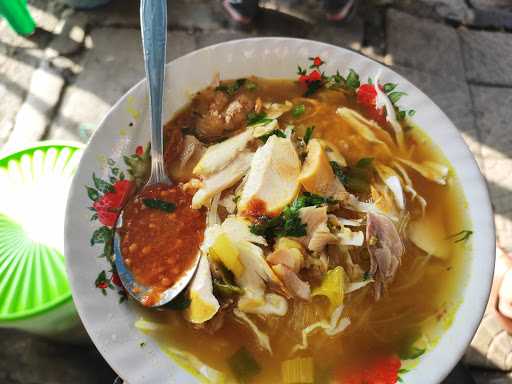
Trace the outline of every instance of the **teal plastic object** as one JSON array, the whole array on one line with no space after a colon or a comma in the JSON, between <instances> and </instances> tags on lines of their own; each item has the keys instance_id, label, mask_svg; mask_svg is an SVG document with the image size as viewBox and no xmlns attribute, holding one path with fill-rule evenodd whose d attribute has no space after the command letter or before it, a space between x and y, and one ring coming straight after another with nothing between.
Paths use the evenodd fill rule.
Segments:
<instances>
[{"instance_id":1,"label":"teal plastic object","mask_svg":"<svg viewBox=\"0 0 512 384\"><path fill-rule=\"evenodd\" d=\"M0 0L0 16L4 17L15 31L20 35L26 36L30 35L34 32L36 25L32 17L29 12L26 2L26 0Z\"/></svg>"},{"instance_id":2,"label":"teal plastic object","mask_svg":"<svg viewBox=\"0 0 512 384\"><path fill-rule=\"evenodd\" d=\"M81 156L81 144L44 142L32 147L12 154L0 159L0 191L2 191L0 202L0 327L11 327L51 337L60 335L80 324L73 303L66 273L63 252L64 214L69 186Z\"/></svg>"}]
</instances>

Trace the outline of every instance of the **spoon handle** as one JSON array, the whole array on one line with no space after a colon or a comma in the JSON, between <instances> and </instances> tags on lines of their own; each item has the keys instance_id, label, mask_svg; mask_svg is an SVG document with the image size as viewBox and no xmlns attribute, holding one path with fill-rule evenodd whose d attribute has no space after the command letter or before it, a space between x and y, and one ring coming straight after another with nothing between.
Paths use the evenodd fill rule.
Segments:
<instances>
[{"instance_id":1,"label":"spoon handle","mask_svg":"<svg viewBox=\"0 0 512 384\"><path fill-rule=\"evenodd\" d=\"M162 119L163 95L165 72L167 29L167 0L141 0L140 15L142 35L143 52L149 95L150 113L151 137L151 150L152 162L150 183L169 182L164 169L163 158L163 132Z\"/></svg>"}]
</instances>

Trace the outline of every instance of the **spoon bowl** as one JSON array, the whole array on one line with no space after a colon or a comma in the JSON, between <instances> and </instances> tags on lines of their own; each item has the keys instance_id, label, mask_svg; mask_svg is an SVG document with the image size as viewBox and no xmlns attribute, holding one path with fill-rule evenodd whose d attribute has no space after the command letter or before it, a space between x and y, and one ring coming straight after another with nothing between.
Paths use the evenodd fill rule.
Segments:
<instances>
[{"instance_id":1,"label":"spoon bowl","mask_svg":"<svg viewBox=\"0 0 512 384\"><path fill-rule=\"evenodd\" d=\"M149 94L151 137L151 172L149 180L139 193L145 189L156 184L165 185L172 189L173 184L166 174L164 163L163 148L163 133L162 114L165 73L165 65L167 37L167 0L142 0L140 10L141 27L145 69ZM138 283L125 263L122 254L120 229L123 225L123 210L117 219L113 242L115 263L121 282L131 296L137 301L147 307L163 306L175 298L188 284L194 275L200 260L200 253L198 252L191 266L182 273L172 286L163 291Z\"/></svg>"}]
</instances>

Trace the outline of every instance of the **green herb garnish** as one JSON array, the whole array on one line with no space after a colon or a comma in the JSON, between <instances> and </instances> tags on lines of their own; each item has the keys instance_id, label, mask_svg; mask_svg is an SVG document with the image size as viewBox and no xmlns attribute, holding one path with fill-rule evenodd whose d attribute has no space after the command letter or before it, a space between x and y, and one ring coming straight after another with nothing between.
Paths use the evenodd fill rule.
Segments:
<instances>
[{"instance_id":1,"label":"green herb garnish","mask_svg":"<svg viewBox=\"0 0 512 384\"><path fill-rule=\"evenodd\" d=\"M250 91L253 91L257 89L257 84L251 81L247 80L245 84L245 88Z\"/></svg>"},{"instance_id":2,"label":"green herb garnish","mask_svg":"<svg viewBox=\"0 0 512 384\"><path fill-rule=\"evenodd\" d=\"M242 295L244 292L244 290L236 285L213 278L213 286L214 292L220 294L221 296L225 296L230 297L228 296Z\"/></svg>"},{"instance_id":3,"label":"green herb garnish","mask_svg":"<svg viewBox=\"0 0 512 384\"><path fill-rule=\"evenodd\" d=\"M303 104L298 104L293 107L291 112L293 117L295 117L296 118L301 116L305 111L305 105Z\"/></svg>"},{"instance_id":4,"label":"green herb garnish","mask_svg":"<svg viewBox=\"0 0 512 384\"><path fill-rule=\"evenodd\" d=\"M454 243L465 242L472 236L474 232L470 230L463 230L455 234L449 236L445 239L454 239Z\"/></svg>"},{"instance_id":5,"label":"green herb garnish","mask_svg":"<svg viewBox=\"0 0 512 384\"><path fill-rule=\"evenodd\" d=\"M406 353L400 354L400 359L405 360L414 360L418 358L423 355L426 351L426 349L424 348L411 347Z\"/></svg>"},{"instance_id":6,"label":"green herb garnish","mask_svg":"<svg viewBox=\"0 0 512 384\"><path fill-rule=\"evenodd\" d=\"M313 133L315 127L313 126L309 126L308 128L307 126L303 139L305 144L307 145L312 137Z\"/></svg>"},{"instance_id":7,"label":"green herb garnish","mask_svg":"<svg viewBox=\"0 0 512 384\"><path fill-rule=\"evenodd\" d=\"M368 192L370 185L370 180L373 158L362 158L357 162L355 166L342 167L339 163L332 161L330 162L332 170L339 180L349 191L363 193Z\"/></svg>"},{"instance_id":8,"label":"green herb garnish","mask_svg":"<svg viewBox=\"0 0 512 384\"><path fill-rule=\"evenodd\" d=\"M224 92L228 94L230 96L232 96L245 84L247 80L245 78L241 78L236 80L232 83L228 85L224 84L222 84L216 87L215 90Z\"/></svg>"},{"instance_id":9,"label":"green herb garnish","mask_svg":"<svg viewBox=\"0 0 512 384\"><path fill-rule=\"evenodd\" d=\"M276 129L271 132L264 135L257 137L264 143L266 143L269 138L274 135L275 135L282 138L286 138L286 136L284 132L278 129Z\"/></svg>"},{"instance_id":10,"label":"green herb garnish","mask_svg":"<svg viewBox=\"0 0 512 384\"><path fill-rule=\"evenodd\" d=\"M146 343L144 342L142 342L138 345L142 348L145 347Z\"/></svg>"},{"instance_id":11,"label":"green herb garnish","mask_svg":"<svg viewBox=\"0 0 512 384\"><path fill-rule=\"evenodd\" d=\"M270 123L273 119L267 117L267 113L263 112L258 113L252 112L247 115L247 126L261 125L265 124Z\"/></svg>"},{"instance_id":12,"label":"green herb garnish","mask_svg":"<svg viewBox=\"0 0 512 384\"><path fill-rule=\"evenodd\" d=\"M158 209L169 213L174 211L176 209L176 205L173 203L158 199L154 199L146 198L147 199L143 199L143 204L149 208L156 209Z\"/></svg>"},{"instance_id":13,"label":"green herb garnish","mask_svg":"<svg viewBox=\"0 0 512 384\"><path fill-rule=\"evenodd\" d=\"M335 200L312 194L305 192L304 194L295 199L293 203L284 209L282 213L278 216L274 217L263 216L259 218L256 223L251 225L250 228L251 232L257 235L262 236L269 240L274 238L287 236L292 237L300 237L306 235L306 225L300 220L299 210L304 207L335 203Z\"/></svg>"},{"instance_id":14,"label":"green herb garnish","mask_svg":"<svg viewBox=\"0 0 512 384\"><path fill-rule=\"evenodd\" d=\"M228 363L232 371L235 376L240 382L245 383L254 376L255 376L262 370L259 364L245 347L242 347L234 354L228 359Z\"/></svg>"}]
</instances>

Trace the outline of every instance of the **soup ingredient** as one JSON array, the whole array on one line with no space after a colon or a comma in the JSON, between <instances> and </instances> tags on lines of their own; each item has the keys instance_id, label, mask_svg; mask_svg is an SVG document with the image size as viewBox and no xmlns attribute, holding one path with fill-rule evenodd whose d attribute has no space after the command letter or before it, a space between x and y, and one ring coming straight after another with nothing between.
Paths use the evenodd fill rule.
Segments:
<instances>
[{"instance_id":1,"label":"soup ingredient","mask_svg":"<svg viewBox=\"0 0 512 384\"><path fill-rule=\"evenodd\" d=\"M316 139L312 139L307 146L307 156L302 168L299 178L299 181L306 191L337 200L342 200L346 197L346 192L344 187L336 177L332 169L328 158L320 141Z\"/></svg>"},{"instance_id":2,"label":"soup ingredient","mask_svg":"<svg viewBox=\"0 0 512 384\"><path fill-rule=\"evenodd\" d=\"M383 384L394 384L398 383L401 364L400 359L396 356L391 356L381 358L383 357L374 360L369 366L361 367L357 367L348 373L342 371L335 375L335 384L364 384L368 383Z\"/></svg>"},{"instance_id":3,"label":"soup ingredient","mask_svg":"<svg viewBox=\"0 0 512 384\"><path fill-rule=\"evenodd\" d=\"M338 179L349 191L357 193L368 193L370 186L373 158L362 158L353 166L341 167L339 163L335 162L331 162L330 164L334 173Z\"/></svg>"},{"instance_id":4,"label":"soup ingredient","mask_svg":"<svg viewBox=\"0 0 512 384\"><path fill-rule=\"evenodd\" d=\"M313 331L318 330L322 330L325 334L329 336L333 336L343 331L350 325L350 321L347 317L341 318L344 309L343 304L334 310L331 315L329 321L325 320L325 319L314 323L308 326L302 330L302 342L293 347L293 352L307 349L309 345L308 337Z\"/></svg>"},{"instance_id":5,"label":"soup ingredient","mask_svg":"<svg viewBox=\"0 0 512 384\"><path fill-rule=\"evenodd\" d=\"M275 265L281 264L287 267L295 273L299 272L304 262L304 258L300 249L294 248L277 248L274 252L267 256L267 260L270 264ZM282 240L287 238L281 238Z\"/></svg>"},{"instance_id":6,"label":"soup ingredient","mask_svg":"<svg viewBox=\"0 0 512 384\"><path fill-rule=\"evenodd\" d=\"M308 128L307 126L303 139L305 144L307 145L311 139L313 135L314 130L314 126L309 126Z\"/></svg>"},{"instance_id":7,"label":"soup ingredient","mask_svg":"<svg viewBox=\"0 0 512 384\"><path fill-rule=\"evenodd\" d=\"M234 354L229 358L228 363L232 371L235 376L240 382L245 383L260 372L261 368L259 364L245 347L242 347Z\"/></svg>"},{"instance_id":8,"label":"soup ingredient","mask_svg":"<svg viewBox=\"0 0 512 384\"><path fill-rule=\"evenodd\" d=\"M226 93L231 96L232 96L237 92L238 92L243 85L247 83L247 79L243 78L240 78L231 83L232 84L226 83L218 85L215 89L217 91L222 91Z\"/></svg>"},{"instance_id":9,"label":"soup ingredient","mask_svg":"<svg viewBox=\"0 0 512 384\"><path fill-rule=\"evenodd\" d=\"M197 270L190 286L190 305L185 312L185 316L191 323L200 324L209 320L216 314L220 307L220 305L217 299L213 294L213 286L209 263L207 257L201 256Z\"/></svg>"},{"instance_id":10,"label":"soup ingredient","mask_svg":"<svg viewBox=\"0 0 512 384\"><path fill-rule=\"evenodd\" d=\"M233 314L243 322L249 326L249 327L255 335L259 343L260 347L272 354L272 349L270 343L269 337L257 327L255 323L250 319L248 315L237 309L233 309Z\"/></svg>"},{"instance_id":11,"label":"soup ingredient","mask_svg":"<svg viewBox=\"0 0 512 384\"><path fill-rule=\"evenodd\" d=\"M403 191L402 186L401 180L398 174L391 168L385 165L376 163L374 167L378 174L381 179L387 187L393 194L394 200L396 205L399 210L405 210L405 199Z\"/></svg>"},{"instance_id":12,"label":"soup ingredient","mask_svg":"<svg viewBox=\"0 0 512 384\"><path fill-rule=\"evenodd\" d=\"M296 384L303 383L305 384L314 382L314 360L310 357L303 358L299 358L288 360L283 361L281 365L281 369L282 379L283 384Z\"/></svg>"},{"instance_id":13,"label":"soup ingredient","mask_svg":"<svg viewBox=\"0 0 512 384\"><path fill-rule=\"evenodd\" d=\"M335 145L325 140L321 139L317 139L320 143L331 163L334 162L341 166L346 167L347 163L345 159L341 154Z\"/></svg>"},{"instance_id":14,"label":"soup ingredient","mask_svg":"<svg viewBox=\"0 0 512 384\"><path fill-rule=\"evenodd\" d=\"M195 194L192 200L192 208L199 208L204 205L206 205L213 196L232 186L242 178L249 168L253 155L251 152L245 151L240 153L237 157L222 170L209 176L202 181L202 186Z\"/></svg>"},{"instance_id":15,"label":"soup ingredient","mask_svg":"<svg viewBox=\"0 0 512 384\"><path fill-rule=\"evenodd\" d=\"M425 161L418 163L408 160L400 158L397 158L397 160L415 170L419 173L424 177L441 185L446 185L446 180L448 175L449 169L447 166L431 161Z\"/></svg>"},{"instance_id":16,"label":"soup ingredient","mask_svg":"<svg viewBox=\"0 0 512 384\"><path fill-rule=\"evenodd\" d=\"M345 290L346 278L344 268L339 266L333 269L329 270L325 275L320 286L316 287L313 291L312 296L325 296L329 300L330 306L330 313L336 308L343 304Z\"/></svg>"},{"instance_id":17,"label":"soup ingredient","mask_svg":"<svg viewBox=\"0 0 512 384\"><path fill-rule=\"evenodd\" d=\"M430 211L427 215L417 220L412 221L409 225L408 230L408 237L413 243L429 255L432 255L445 260L449 255L449 245L445 235L446 231L444 224L439 215L433 215Z\"/></svg>"},{"instance_id":18,"label":"soup ingredient","mask_svg":"<svg viewBox=\"0 0 512 384\"><path fill-rule=\"evenodd\" d=\"M151 199L147 198L142 200L144 205L148 207L148 208L157 209L161 210L168 213L175 211L176 207L177 206L173 203L158 199Z\"/></svg>"},{"instance_id":19,"label":"soup ingredient","mask_svg":"<svg viewBox=\"0 0 512 384\"><path fill-rule=\"evenodd\" d=\"M238 278L241 277L244 270L244 266L240 262L238 249L235 247L227 235L221 232L216 238L213 244L209 249L209 253L211 257L215 260L221 261L226 267L229 270Z\"/></svg>"},{"instance_id":20,"label":"soup ingredient","mask_svg":"<svg viewBox=\"0 0 512 384\"><path fill-rule=\"evenodd\" d=\"M158 184L147 187L132 200L128 202L124 212L122 229L120 229L122 254L126 265L132 272L138 283L153 288L155 294L163 291L170 287L193 263L199 250L199 246L203 239L203 234L205 226L205 217L204 212L190 208L191 196L184 191L181 185L171 187L162 184ZM148 299L147 305L151 305L153 301Z\"/></svg>"},{"instance_id":21,"label":"soup ingredient","mask_svg":"<svg viewBox=\"0 0 512 384\"><path fill-rule=\"evenodd\" d=\"M272 119L276 119L278 118L285 113L291 110L293 106L293 104L289 101L285 101L285 103L265 103L264 106L266 113L268 118Z\"/></svg>"},{"instance_id":22,"label":"soup ingredient","mask_svg":"<svg viewBox=\"0 0 512 384\"><path fill-rule=\"evenodd\" d=\"M292 116L296 118L300 117L303 113L304 114L306 109L304 104L298 104L294 106L292 110Z\"/></svg>"},{"instance_id":23,"label":"soup ingredient","mask_svg":"<svg viewBox=\"0 0 512 384\"><path fill-rule=\"evenodd\" d=\"M209 366L192 354L172 347L165 347L164 352L179 365L185 369L195 377L200 379L204 383L225 383L225 375L221 372Z\"/></svg>"},{"instance_id":24,"label":"soup ingredient","mask_svg":"<svg viewBox=\"0 0 512 384\"><path fill-rule=\"evenodd\" d=\"M277 264L272 267L277 276L281 279L286 287L294 296L303 300L309 300L311 296L311 292L309 283L304 281L299 278L297 274L285 265L283 264Z\"/></svg>"},{"instance_id":25,"label":"soup ingredient","mask_svg":"<svg viewBox=\"0 0 512 384\"><path fill-rule=\"evenodd\" d=\"M300 239L301 241L309 250L319 252L329 243L336 242L336 236L332 234L327 225L327 206L322 206L320 207L306 207L300 209L299 214L301 222L305 223L307 230L305 236Z\"/></svg>"},{"instance_id":26,"label":"soup ingredient","mask_svg":"<svg viewBox=\"0 0 512 384\"><path fill-rule=\"evenodd\" d=\"M296 151L290 140L275 136L271 136L266 143L257 150L253 157L247 180L243 188L240 200L238 204L239 211L248 216L275 215L280 213L284 207L294 199L298 192L299 187L298 178L300 170L300 162Z\"/></svg>"},{"instance_id":27,"label":"soup ingredient","mask_svg":"<svg viewBox=\"0 0 512 384\"><path fill-rule=\"evenodd\" d=\"M225 219L221 226L222 230L229 236L229 238L235 242L248 241L252 243L258 244L266 246L267 243L264 237L255 235L251 232L249 228L250 222L240 217L230 216Z\"/></svg>"},{"instance_id":28,"label":"soup ingredient","mask_svg":"<svg viewBox=\"0 0 512 384\"><path fill-rule=\"evenodd\" d=\"M341 107L336 110L336 113L354 129L356 133L369 142L379 144L386 154L391 156L392 154L389 147L389 143L392 143L392 139L388 133L376 123L365 118L362 115L355 111L346 107ZM377 137L374 131L378 133L381 138Z\"/></svg>"},{"instance_id":29,"label":"soup ingredient","mask_svg":"<svg viewBox=\"0 0 512 384\"><path fill-rule=\"evenodd\" d=\"M383 289L385 285L393 280L400 264L404 249L401 239L395 226L389 218L381 214L375 213L368 213L367 218L367 222L366 235L368 243L368 250L370 254L370 273L375 276L376 284L376 299L380 298Z\"/></svg>"},{"instance_id":30,"label":"soup ingredient","mask_svg":"<svg viewBox=\"0 0 512 384\"><path fill-rule=\"evenodd\" d=\"M180 152L178 148L166 148L165 159L165 164L171 179L177 182L186 182L191 178L193 169L203 154L206 149L204 145L195 137L191 135L185 135L183 139L182 148ZM168 161L172 151L179 151L179 155L172 160ZM175 130L179 130L176 127Z\"/></svg>"},{"instance_id":31,"label":"soup ingredient","mask_svg":"<svg viewBox=\"0 0 512 384\"><path fill-rule=\"evenodd\" d=\"M210 175L219 171L226 167L226 165L232 162L238 154L244 150L252 139L252 131L247 130L222 142L209 147L199 161L193 171L194 175L203 176Z\"/></svg>"},{"instance_id":32,"label":"soup ingredient","mask_svg":"<svg viewBox=\"0 0 512 384\"><path fill-rule=\"evenodd\" d=\"M221 137L227 133L241 128L245 122L249 113L254 109L254 102L251 98L244 94L240 94L236 95L232 98L224 92L210 90L205 92L204 97L208 97L211 102L204 105L199 105L196 110L197 118L195 124L196 132L199 137L206 140Z\"/></svg>"},{"instance_id":33,"label":"soup ingredient","mask_svg":"<svg viewBox=\"0 0 512 384\"><path fill-rule=\"evenodd\" d=\"M473 231L469 230L463 230L459 232L449 236L448 237L447 239L454 239L454 242L457 243L461 242L465 242L473 235Z\"/></svg>"}]
</instances>

